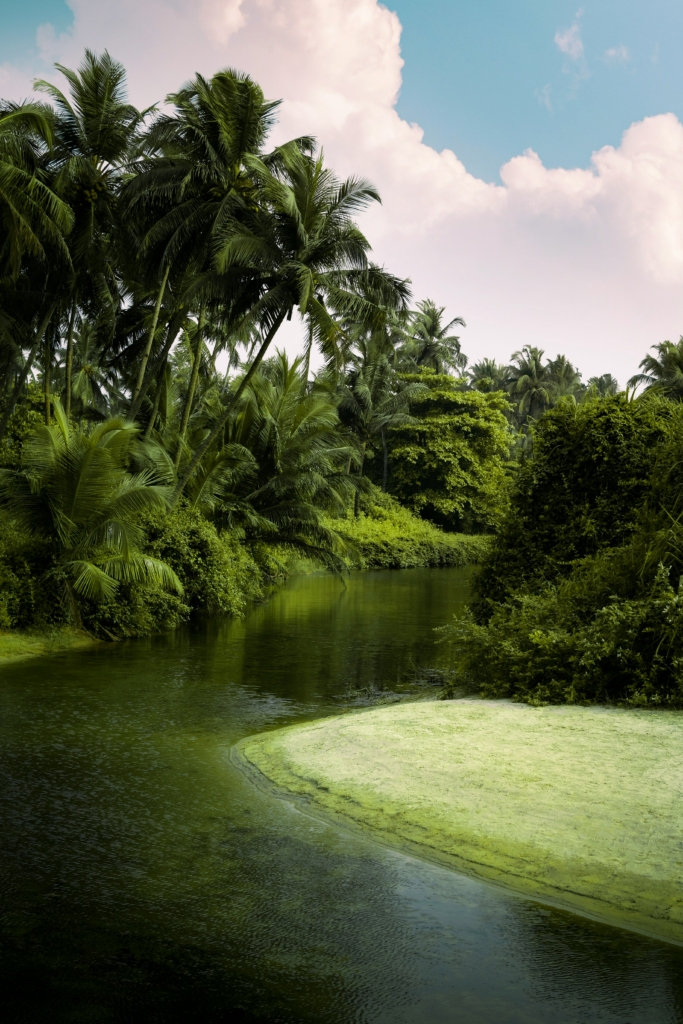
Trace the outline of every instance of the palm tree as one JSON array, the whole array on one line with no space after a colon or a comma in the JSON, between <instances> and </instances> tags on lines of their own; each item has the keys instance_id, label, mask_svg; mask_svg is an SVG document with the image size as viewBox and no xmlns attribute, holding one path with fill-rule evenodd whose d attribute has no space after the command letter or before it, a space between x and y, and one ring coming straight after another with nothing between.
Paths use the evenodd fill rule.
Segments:
<instances>
[{"instance_id":1,"label":"palm tree","mask_svg":"<svg viewBox=\"0 0 683 1024\"><path fill-rule=\"evenodd\" d=\"M5 368L5 391L3 415L0 419L0 439L4 436L10 419L41 347L46 341L49 326L59 302L62 271L69 266L70 258L64 235L71 230L73 220L70 208L53 192L51 177L45 166L53 140L51 111L38 104L8 104L0 110L0 277L4 279L2 291L3 323L2 339Z\"/></svg>"},{"instance_id":2,"label":"palm tree","mask_svg":"<svg viewBox=\"0 0 683 1024\"><path fill-rule=\"evenodd\" d=\"M543 350L533 346L525 346L522 350L514 353L511 360L508 388L510 395L517 403L519 417L537 418L550 407L557 393L557 385L552 378L548 365L543 363Z\"/></svg>"},{"instance_id":3,"label":"palm tree","mask_svg":"<svg viewBox=\"0 0 683 1024\"><path fill-rule=\"evenodd\" d=\"M430 298L418 303L418 309L413 315L402 351L403 358L415 366L431 368L437 373L443 373L451 369L462 371L467 363L466 358L461 354L460 337L449 333L454 326L467 326L461 317L456 317L447 323L443 323L445 307L438 307Z\"/></svg>"},{"instance_id":4,"label":"palm tree","mask_svg":"<svg viewBox=\"0 0 683 1024\"><path fill-rule=\"evenodd\" d=\"M144 139L143 150L136 167L137 172L123 192L128 215L147 227L140 237L142 248L161 271L159 296L132 397L131 416L135 415L144 396L147 364L152 348L162 295L172 268L208 270L221 233L245 201L252 201L255 189L247 164L251 156L264 156L263 147L273 123L277 102L266 101L259 86L248 76L227 68L207 80L200 75L166 98L174 113L159 113ZM185 420L192 406L202 348L202 330L194 334L195 346L193 372L187 396ZM194 299L201 305L201 297L195 289ZM310 145L310 140L299 140L300 145ZM202 319L202 310L197 310L197 319Z\"/></svg>"},{"instance_id":5,"label":"palm tree","mask_svg":"<svg viewBox=\"0 0 683 1024\"><path fill-rule=\"evenodd\" d=\"M475 389L482 392L492 392L505 390L511 372L509 367L503 364L498 364L494 359L486 358L472 365L467 374L471 386Z\"/></svg>"},{"instance_id":6,"label":"palm tree","mask_svg":"<svg viewBox=\"0 0 683 1024\"><path fill-rule=\"evenodd\" d=\"M614 396L619 393L619 385L617 379L611 374L607 373L600 376L594 376L588 379L586 395L597 395L603 397Z\"/></svg>"},{"instance_id":7,"label":"palm tree","mask_svg":"<svg viewBox=\"0 0 683 1024\"><path fill-rule=\"evenodd\" d=\"M52 543L54 550L53 574L62 583L65 601L73 621L80 622L79 599L100 601L114 596L121 582L152 582L182 594L182 587L176 575L166 564L140 553L143 536L139 523L141 514L149 510L163 511L167 506L167 491L154 483L149 473L130 474L126 468L136 443L137 428L119 419L108 420L87 433L72 430L58 400L54 402L55 424L40 427L25 446L20 471L0 470L0 503L16 525L31 537Z\"/></svg>"},{"instance_id":8,"label":"palm tree","mask_svg":"<svg viewBox=\"0 0 683 1024\"><path fill-rule=\"evenodd\" d=\"M548 375L555 388L554 401L562 397L571 396L575 398L583 392L583 386L581 382L581 375L567 358L563 355L559 354L555 359L548 362L546 367Z\"/></svg>"},{"instance_id":9,"label":"palm tree","mask_svg":"<svg viewBox=\"0 0 683 1024\"><path fill-rule=\"evenodd\" d=\"M75 223L68 240L73 270L65 312L67 326L65 403L67 416L70 412L73 341L73 331L79 305L88 304L91 313L106 311L112 318L120 300L120 285L117 262L118 196L138 134L147 112L140 112L126 100L125 87L126 73L122 65L111 58L106 50L100 57L87 49L78 71L55 65L68 82L69 96L49 81L37 80L35 88L47 94L54 105L53 127L54 141L51 163L56 192L71 206Z\"/></svg>"},{"instance_id":10,"label":"palm tree","mask_svg":"<svg viewBox=\"0 0 683 1024\"><path fill-rule=\"evenodd\" d=\"M68 263L68 255L63 237L72 229L73 217L70 208L51 188L43 166L45 156L53 142L51 112L43 106L36 104L17 104L9 103L0 108L0 225L0 275L17 279L24 253L45 260L46 248L53 250Z\"/></svg>"},{"instance_id":11,"label":"palm tree","mask_svg":"<svg viewBox=\"0 0 683 1024\"><path fill-rule=\"evenodd\" d=\"M372 279L377 290L394 295L404 284L367 262L369 243L351 217L380 196L367 182L351 179L341 183L323 164L322 155L310 158L291 142L266 164L253 156L249 162L253 178L258 187L258 204L241 208L237 217L222 224L215 261L216 267L203 284L203 289L221 299L237 321L240 315L260 328L261 343L248 368L207 438L196 450L174 491L177 499L210 446L218 439L233 409L261 363L282 323L296 307L307 323L310 336L327 358L337 358L344 333L328 309L332 307L347 315L363 315L370 305L358 292L362 283Z\"/></svg>"},{"instance_id":12,"label":"palm tree","mask_svg":"<svg viewBox=\"0 0 683 1024\"><path fill-rule=\"evenodd\" d=\"M190 501L207 503L218 519L242 530L251 542L267 539L317 558L334 570L343 570L343 545L337 534L324 523L323 513L343 514L355 487L346 467L358 460L358 443L354 435L341 426L334 396L327 387L308 387L303 356L291 362L283 351L259 368L242 394L238 408L226 426L224 447L206 457L185 491ZM212 466L213 480L207 478L206 466Z\"/></svg>"},{"instance_id":13,"label":"palm tree","mask_svg":"<svg viewBox=\"0 0 683 1024\"><path fill-rule=\"evenodd\" d=\"M412 399L418 394L426 390L425 385L413 382L407 383L400 380L386 355L375 353L371 351L348 373L340 393L339 410L342 421L348 424L360 440L361 452L357 475L362 477L368 444L380 438L383 454L382 489L386 493L388 480L388 459L387 430L411 421L408 410ZM357 517L359 506L357 490L353 509Z\"/></svg>"},{"instance_id":14,"label":"palm tree","mask_svg":"<svg viewBox=\"0 0 683 1024\"><path fill-rule=\"evenodd\" d=\"M647 355L640 363L643 372L635 375L628 381L630 388L645 384L644 392L657 391L675 401L683 401L683 335L676 344L667 340L651 347L657 355Z\"/></svg>"}]
</instances>

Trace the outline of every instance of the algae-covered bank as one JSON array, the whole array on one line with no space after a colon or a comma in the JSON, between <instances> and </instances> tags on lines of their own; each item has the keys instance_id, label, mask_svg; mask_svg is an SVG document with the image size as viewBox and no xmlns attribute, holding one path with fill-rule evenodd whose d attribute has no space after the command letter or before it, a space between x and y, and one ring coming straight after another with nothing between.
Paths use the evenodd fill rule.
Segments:
<instances>
[{"instance_id":1,"label":"algae-covered bank","mask_svg":"<svg viewBox=\"0 0 683 1024\"><path fill-rule=\"evenodd\" d=\"M538 708L504 702L459 700L395 705L278 730L247 739L238 746L238 756L273 783L310 801L314 807L372 828L386 842L415 844L430 857L444 858L463 871L618 925L683 944L683 714L565 706Z\"/></svg>"}]
</instances>

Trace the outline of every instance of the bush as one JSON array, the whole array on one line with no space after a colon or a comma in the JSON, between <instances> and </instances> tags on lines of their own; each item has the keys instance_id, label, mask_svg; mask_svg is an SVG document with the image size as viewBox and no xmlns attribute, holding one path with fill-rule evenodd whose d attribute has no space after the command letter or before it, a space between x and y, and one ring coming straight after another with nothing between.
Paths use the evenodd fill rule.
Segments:
<instances>
[{"instance_id":1,"label":"bush","mask_svg":"<svg viewBox=\"0 0 683 1024\"><path fill-rule=\"evenodd\" d=\"M406 382L426 384L426 390L414 396L410 408L412 421L388 431L390 479L389 490L417 515L449 531L471 533L490 532L498 526L507 509L509 482L506 466L512 443L512 434L505 415L510 406L506 396L499 392L488 394L463 390L460 381L447 375L424 372L402 377Z\"/></svg>"},{"instance_id":2,"label":"bush","mask_svg":"<svg viewBox=\"0 0 683 1024\"><path fill-rule=\"evenodd\" d=\"M570 574L576 560L627 542L637 528L641 513L652 493L651 473L659 450L663 450L676 424L683 425L683 408L661 399L631 401L625 395L589 400L579 406L566 400L543 416L533 431L532 456L523 460L513 490L510 507L474 585L473 610L477 622L484 624L499 604L521 588L533 594L549 583Z\"/></svg>"},{"instance_id":3,"label":"bush","mask_svg":"<svg viewBox=\"0 0 683 1024\"><path fill-rule=\"evenodd\" d=\"M149 635L173 629L185 622L196 612L241 615L249 601L260 598L263 592L261 571L248 550L226 532L221 534L198 512L181 508L171 513L148 513L143 521L146 537L144 552L164 561L178 574L185 590L182 597L169 593L154 583L121 584L113 598L98 602L82 599L80 611L83 626L94 635L107 640ZM68 613L62 602L63 588L54 554L48 543L25 539L5 519L0 542L0 629L19 629L57 625L67 621Z\"/></svg>"},{"instance_id":4,"label":"bush","mask_svg":"<svg viewBox=\"0 0 683 1024\"><path fill-rule=\"evenodd\" d=\"M351 514L344 520L329 520L328 525L339 533L349 546L347 561L350 568L410 568L422 566L460 566L479 561L487 550L489 538L481 535L473 536L445 533L430 523L419 519L390 496L373 487L361 501L361 510L358 520Z\"/></svg>"},{"instance_id":5,"label":"bush","mask_svg":"<svg viewBox=\"0 0 683 1024\"><path fill-rule=\"evenodd\" d=\"M168 564L177 574L184 588L183 598L191 612L220 613L239 615L243 613L248 602L263 596L262 576L256 561L238 539L225 531L221 533L195 509L179 508L168 514L149 516L145 523L147 542L145 550Z\"/></svg>"},{"instance_id":6,"label":"bush","mask_svg":"<svg viewBox=\"0 0 683 1024\"><path fill-rule=\"evenodd\" d=\"M619 396L590 401L578 409L565 403L545 416L533 431L533 455L522 467L508 516L475 581L472 613L445 630L452 643L458 683L489 697L506 697L533 702L622 702L638 706L683 706L683 596L680 592L683 553L683 407L655 398L631 401Z\"/></svg>"}]
</instances>

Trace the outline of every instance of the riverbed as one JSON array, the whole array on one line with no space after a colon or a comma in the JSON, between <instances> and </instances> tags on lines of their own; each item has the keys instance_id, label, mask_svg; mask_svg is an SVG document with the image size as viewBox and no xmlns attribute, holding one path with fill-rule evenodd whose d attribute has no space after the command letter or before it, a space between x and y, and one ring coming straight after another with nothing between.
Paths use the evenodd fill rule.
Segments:
<instances>
[{"instance_id":1,"label":"riverbed","mask_svg":"<svg viewBox=\"0 0 683 1024\"><path fill-rule=\"evenodd\" d=\"M66 653L0 669L0 989L5 1019L28 1021L240 1021L411 1024L521 1024L582 1021L615 1024L683 1022L683 951L679 948L575 916L391 849L319 819L251 783L231 762L231 748L245 736L363 706L364 701L412 691L446 656L432 632L462 608L467 596L469 570L412 570L354 575L345 582L330 576L297 578L240 622L212 623L163 637Z\"/></svg>"}]
</instances>

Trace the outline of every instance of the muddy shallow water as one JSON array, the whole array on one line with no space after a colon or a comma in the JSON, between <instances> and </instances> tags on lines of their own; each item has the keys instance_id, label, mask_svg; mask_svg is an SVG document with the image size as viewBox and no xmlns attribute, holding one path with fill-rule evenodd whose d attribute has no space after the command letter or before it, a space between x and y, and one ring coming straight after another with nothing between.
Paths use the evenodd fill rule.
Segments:
<instances>
[{"instance_id":1,"label":"muddy shallow water","mask_svg":"<svg viewBox=\"0 0 683 1024\"><path fill-rule=\"evenodd\" d=\"M230 747L245 735L339 711L374 685L397 691L445 655L434 643L433 627L446 622L467 598L467 569L358 574L345 584L328 576L297 578L243 621L210 625L164 637L77 652L0 668L0 994L5 1019L30 1022L188 1021L483 1024L596 1021L617 1024L683 1021L683 950L554 910L397 852L313 818L254 785L230 763Z\"/></svg>"}]
</instances>

